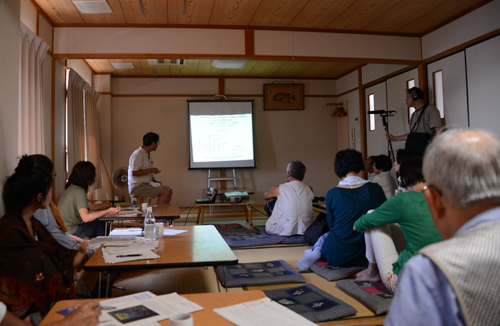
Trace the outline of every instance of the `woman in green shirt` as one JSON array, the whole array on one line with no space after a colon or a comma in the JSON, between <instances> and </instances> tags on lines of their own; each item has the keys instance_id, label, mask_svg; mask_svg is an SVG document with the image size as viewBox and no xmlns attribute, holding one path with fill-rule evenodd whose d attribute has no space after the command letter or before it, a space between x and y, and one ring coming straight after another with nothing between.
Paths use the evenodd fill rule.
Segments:
<instances>
[{"instance_id":1,"label":"woman in green shirt","mask_svg":"<svg viewBox=\"0 0 500 326\"><path fill-rule=\"evenodd\" d=\"M91 162L85 161L80 161L75 165L66 185L66 189L59 200L58 207L61 213L65 224L68 229L68 233L81 238L92 238L105 235L105 227L104 222L98 219L110 213L117 213L121 210L121 206L113 207L108 207L112 204L106 203L100 206L90 203L87 198L87 192L89 187L95 182L96 174L95 166ZM98 211L89 212L89 209Z\"/></svg>"},{"instance_id":2,"label":"woman in green shirt","mask_svg":"<svg viewBox=\"0 0 500 326\"><path fill-rule=\"evenodd\" d=\"M361 216L354 224L355 231L365 232L366 256L369 262L369 268L355 275L357 279L372 281L382 281L389 291L394 293L397 288L397 282L398 276L404 264L419 250L428 245L442 240L435 227L422 191L426 184L422 172L422 158L414 158L406 161L401 165L400 172L402 180L408 191L395 196L370 213Z\"/></svg>"}]
</instances>

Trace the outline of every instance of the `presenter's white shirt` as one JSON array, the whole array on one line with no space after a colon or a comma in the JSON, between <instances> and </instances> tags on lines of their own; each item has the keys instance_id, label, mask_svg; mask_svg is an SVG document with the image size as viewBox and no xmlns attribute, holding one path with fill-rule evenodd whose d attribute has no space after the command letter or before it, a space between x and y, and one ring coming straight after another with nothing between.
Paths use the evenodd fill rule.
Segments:
<instances>
[{"instance_id":1,"label":"presenter's white shirt","mask_svg":"<svg viewBox=\"0 0 500 326\"><path fill-rule=\"evenodd\" d=\"M312 201L314 196L309 186L300 181L293 181L279 185L279 194L271 216L266 223L266 232L285 236L298 235L303 235L305 231L313 222L313 212Z\"/></svg>"},{"instance_id":2,"label":"presenter's white shirt","mask_svg":"<svg viewBox=\"0 0 500 326\"><path fill-rule=\"evenodd\" d=\"M136 187L142 184L149 184L153 179L153 174L149 173L142 176L133 176L132 173L134 171L143 170L153 168L153 162L149 154L141 147L134 151L131 156L129 160L128 175L128 182L129 194Z\"/></svg>"}]
</instances>

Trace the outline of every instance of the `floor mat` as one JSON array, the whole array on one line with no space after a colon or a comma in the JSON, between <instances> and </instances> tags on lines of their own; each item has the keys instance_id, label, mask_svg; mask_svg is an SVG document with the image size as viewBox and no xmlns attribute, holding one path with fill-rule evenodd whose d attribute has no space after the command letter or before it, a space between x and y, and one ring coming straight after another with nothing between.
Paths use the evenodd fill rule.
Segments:
<instances>
[{"instance_id":1,"label":"floor mat","mask_svg":"<svg viewBox=\"0 0 500 326\"><path fill-rule=\"evenodd\" d=\"M263 291L268 297L286 307L315 323L338 319L356 314L357 310L353 307L333 296L321 290L317 287L311 284L307 284L296 287Z\"/></svg>"},{"instance_id":2,"label":"floor mat","mask_svg":"<svg viewBox=\"0 0 500 326\"><path fill-rule=\"evenodd\" d=\"M216 269L217 276L222 284L227 287L239 287L277 284L294 283L305 283L306 281L302 275L296 271L283 260L274 260L276 261L271 261L251 263L241 263L237 265L218 267Z\"/></svg>"},{"instance_id":3,"label":"floor mat","mask_svg":"<svg viewBox=\"0 0 500 326\"><path fill-rule=\"evenodd\" d=\"M388 312L392 302L393 294L389 292L382 282L374 282L358 280L341 280L336 283L338 287L348 294L368 307L377 315L384 314Z\"/></svg>"},{"instance_id":4,"label":"floor mat","mask_svg":"<svg viewBox=\"0 0 500 326\"><path fill-rule=\"evenodd\" d=\"M280 239L280 243L287 244L305 244L306 242L303 235L285 236L275 235L271 235L269 236L275 237L279 237ZM264 226L254 226L254 228L260 232L264 233L269 235L266 231Z\"/></svg>"},{"instance_id":5,"label":"floor mat","mask_svg":"<svg viewBox=\"0 0 500 326\"><path fill-rule=\"evenodd\" d=\"M342 279L347 278L356 273L366 269L365 267L353 267L343 268L331 266L327 262L323 261L318 261L310 267L310 270L329 281L333 281Z\"/></svg>"}]
</instances>

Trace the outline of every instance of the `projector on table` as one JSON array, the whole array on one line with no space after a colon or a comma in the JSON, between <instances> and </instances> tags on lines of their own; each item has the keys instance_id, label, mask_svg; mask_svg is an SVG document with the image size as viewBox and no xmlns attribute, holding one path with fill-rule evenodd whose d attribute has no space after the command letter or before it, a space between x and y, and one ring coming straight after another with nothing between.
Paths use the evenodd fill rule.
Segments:
<instances>
[{"instance_id":1,"label":"projector on table","mask_svg":"<svg viewBox=\"0 0 500 326\"><path fill-rule=\"evenodd\" d=\"M247 200L249 200L249 196L247 192L240 192L236 191L234 192L228 192L224 193L225 202L230 203L238 203Z\"/></svg>"}]
</instances>

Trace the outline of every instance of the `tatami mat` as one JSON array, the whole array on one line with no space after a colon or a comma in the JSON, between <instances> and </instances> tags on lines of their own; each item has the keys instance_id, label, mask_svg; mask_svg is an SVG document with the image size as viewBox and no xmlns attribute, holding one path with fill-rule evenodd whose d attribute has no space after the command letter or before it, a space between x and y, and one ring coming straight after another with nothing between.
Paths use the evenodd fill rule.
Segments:
<instances>
[{"instance_id":1,"label":"tatami mat","mask_svg":"<svg viewBox=\"0 0 500 326\"><path fill-rule=\"evenodd\" d=\"M218 291L216 275L212 267L206 269L203 267L196 267L194 268L179 268L165 269L145 270L129 271L120 273L116 278L113 285L124 289L113 288L113 297L121 296L135 293L143 291L150 291L158 295L176 292L179 294L204 293L213 293ZM243 288L232 288L228 291L243 291ZM226 290L221 287L221 292Z\"/></svg>"}]
</instances>

